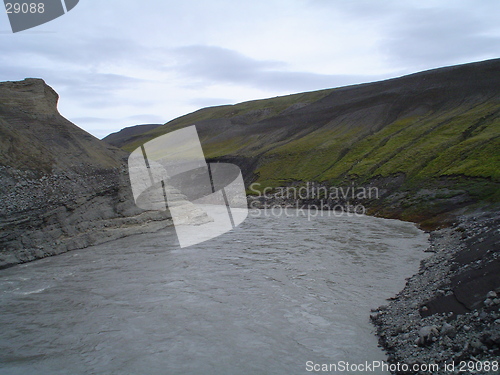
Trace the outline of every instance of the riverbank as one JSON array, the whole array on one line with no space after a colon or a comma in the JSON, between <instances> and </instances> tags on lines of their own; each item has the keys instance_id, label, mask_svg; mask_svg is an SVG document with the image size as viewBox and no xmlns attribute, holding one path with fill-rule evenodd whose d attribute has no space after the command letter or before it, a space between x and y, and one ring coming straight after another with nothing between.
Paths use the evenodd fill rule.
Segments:
<instances>
[{"instance_id":1,"label":"riverbank","mask_svg":"<svg viewBox=\"0 0 500 375\"><path fill-rule=\"evenodd\" d=\"M407 364L411 369L414 364L438 364L440 369L432 374L470 373L487 374L499 374L499 367L494 367L493 362L498 363L500 356L500 230L500 213L479 211L474 213L458 217L453 226L431 231L429 251L435 253L422 262L419 272L408 279L405 288L392 299L388 305L382 306L373 312L371 318L376 328L380 344L388 354L388 362L395 364ZM395 374L428 374L429 371L414 371L395 371ZM445 364L454 366L454 373L449 366L445 369ZM488 361L492 367L487 367Z\"/></svg>"},{"instance_id":2,"label":"riverbank","mask_svg":"<svg viewBox=\"0 0 500 375\"><path fill-rule=\"evenodd\" d=\"M135 206L126 169L103 170L98 173L92 168L85 169L78 174L61 171L56 175L48 173L41 176L21 172L13 168L0 167L0 186L7 186L6 192L0 193L0 269L2 269L74 250L81 249L137 234L156 232L173 224L170 211L145 211ZM206 214L197 209L179 193L176 203L185 207L185 222L202 223L207 220ZM85 181L82 176L89 176Z\"/></svg>"},{"instance_id":3,"label":"riverbank","mask_svg":"<svg viewBox=\"0 0 500 375\"><path fill-rule=\"evenodd\" d=\"M500 357L500 217L497 207L483 208L451 211L444 215L433 217L420 213L424 220L416 223L423 229L428 229L428 224L432 222L428 252L434 253L422 262L418 273L408 278L405 288L391 299L389 303L373 311L371 319L376 328L379 344L387 352L389 364L407 364L411 370L413 364L437 364L441 370L432 374L451 374L450 368L445 369L444 365L454 363L457 371L461 362L468 372L471 366L480 371L477 361L490 362L498 361ZM249 207L261 208L294 206L292 201L278 198L249 197ZM321 201L299 201L299 207L320 206ZM357 214L341 201L342 209L337 214ZM394 374L428 374L429 371L411 371L395 371ZM474 373L498 374L497 370Z\"/></svg>"}]
</instances>

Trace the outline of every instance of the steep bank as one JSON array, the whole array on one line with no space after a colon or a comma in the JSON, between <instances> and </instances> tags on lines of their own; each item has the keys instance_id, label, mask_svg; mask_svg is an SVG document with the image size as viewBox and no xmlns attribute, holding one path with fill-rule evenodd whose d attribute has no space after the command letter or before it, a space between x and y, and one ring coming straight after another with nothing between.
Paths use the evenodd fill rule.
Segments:
<instances>
[{"instance_id":1,"label":"steep bank","mask_svg":"<svg viewBox=\"0 0 500 375\"><path fill-rule=\"evenodd\" d=\"M127 153L98 140L61 116L57 110L58 94L39 79L28 79L18 82L0 82L0 268L103 242L131 234L157 230L171 223L169 212L146 212L135 207L125 164ZM192 211L193 220L198 215Z\"/></svg>"}]
</instances>

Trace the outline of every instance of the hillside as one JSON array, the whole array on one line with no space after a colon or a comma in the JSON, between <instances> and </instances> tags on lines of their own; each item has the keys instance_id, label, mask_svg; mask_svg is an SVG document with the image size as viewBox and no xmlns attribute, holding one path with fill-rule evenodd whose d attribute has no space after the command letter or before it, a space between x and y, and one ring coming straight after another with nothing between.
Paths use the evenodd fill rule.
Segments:
<instances>
[{"instance_id":1,"label":"hillside","mask_svg":"<svg viewBox=\"0 0 500 375\"><path fill-rule=\"evenodd\" d=\"M42 80L29 78L21 82L0 82L0 269L16 264L111 240L131 234L152 231L171 224L168 212L145 212L135 206L125 163L127 153L95 138L60 115L57 109L58 94ZM188 217L196 215L187 209Z\"/></svg>"},{"instance_id":2,"label":"hillside","mask_svg":"<svg viewBox=\"0 0 500 375\"><path fill-rule=\"evenodd\" d=\"M83 196L116 188L118 184L118 171L122 166L127 153L103 143L67 120L58 113L57 108L58 95L40 79L27 79L19 82L0 82L0 192L4 198L0 204L1 217L9 218L30 211L52 207ZM50 180L53 188L49 191L40 188L46 180Z\"/></svg>"},{"instance_id":3,"label":"hillside","mask_svg":"<svg viewBox=\"0 0 500 375\"><path fill-rule=\"evenodd\" d=\"M181 117L126 141L122 148L129 151L146 141L160 135L196 123L207 159L232 161L242 168L247 186L254 182L261 183L260 188L281 186L299 182L314 181L331 187L351 184L376 186L381 189L382 198L368 203L372 213L422 222L440 214L478 202L498 202L500 198L500 58L482 62L437 69L385 81L203 109Z\"/></svg>"},{"instance_id":4,"label":"hillside","mask_svg":"<svg viewBox=\"0 0 500 375\"><path fill-rule=\"evenodd\" d=\"M97 139L62 117L57 111L58 94L39 79L27 79L20 82L7 82L1 83L0 90L0 165L15 167L24 167L41 171L49 171L53 168L68 169L73 169L78 166L91 165L102 168L117 168L120 164L119 159L124 157L124 153L112 147L107 147ZM46 122L43 131L36 126L41 122Z\"/></svg>"}]
</instances>

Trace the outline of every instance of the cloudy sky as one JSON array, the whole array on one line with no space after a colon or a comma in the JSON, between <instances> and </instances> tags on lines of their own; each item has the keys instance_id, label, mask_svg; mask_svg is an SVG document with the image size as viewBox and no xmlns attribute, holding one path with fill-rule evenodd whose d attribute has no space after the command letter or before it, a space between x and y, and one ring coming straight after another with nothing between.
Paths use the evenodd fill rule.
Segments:
<instances>
[{"instance_id":1,"label":"cloudy sky","mask_svg":"<svg viewBox=\"0 0 500 375\"><path fill-rule=\"evenodd\" d=\"M146 123L163 123L182 115L204 107L379 80L433 68L499 57L500 45L500 0L241 0L181 1L159 0L80 0L79 4L64 16L36 28L12 34L5 12L0 12L0 81L20 80L29 77L41 77L60 94L59 109L64 116L99 138L127 126Z\"/></svg>"}]
</instances>

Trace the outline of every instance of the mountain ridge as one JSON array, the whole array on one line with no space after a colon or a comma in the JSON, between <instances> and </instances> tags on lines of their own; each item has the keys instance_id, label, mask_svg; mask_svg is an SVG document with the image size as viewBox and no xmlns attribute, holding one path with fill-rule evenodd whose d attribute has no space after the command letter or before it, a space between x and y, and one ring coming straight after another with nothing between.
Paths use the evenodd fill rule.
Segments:
<instances>
[{"instance_id":1,"label":"mountain ridge","mask_svg":"<svg viewBox=\"0 0 500 375\"><path fill-rule=\"evenodd\" d=\"M204 108L173 120L125 143L122 148L129 152L147 140L195 123L207 160L233 162L241 167L247 186L255 182L262 188L283 186L311 181L327 185L343 185L353 183L360 185L376 185L384 191L383 198L369 203L371 213L382 216L422 222L435 216L479 202L498 202L500 198L499 185L500 177L500 59L436 69L383 81L247 102L226 106Z\"/></svg>"},{"instance_id":2,"label":"mountain ridge","mask_svg":"<svg viewBox=\"0 0 500 375\"><path fill-rule=\"evenodd\" d=\"M130 142L131 139L136 136L154 129L162 125L163 124L143 124L131 126L124 128L117 132L112 133L103 138L101 140L116 147L122 147L124 144L124 142Z\"/></svg>"}]
</instances>

